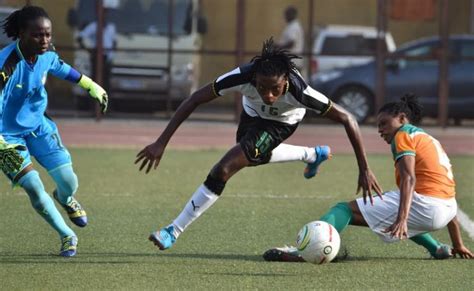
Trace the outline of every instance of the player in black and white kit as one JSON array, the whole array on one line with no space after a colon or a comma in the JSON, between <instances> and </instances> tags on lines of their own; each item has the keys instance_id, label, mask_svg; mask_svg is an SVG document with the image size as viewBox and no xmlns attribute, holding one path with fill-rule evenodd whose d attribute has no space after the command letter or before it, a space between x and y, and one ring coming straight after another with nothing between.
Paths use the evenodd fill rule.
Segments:
<instances>
[{"instance_id":1,"label":"player in black and white kit","mask_svg":"<svg viewBox=\"0 0 474 291\"><path fill-rule=\"evenodd\" d=\"M277 162L302 161L306 162L305 177L310 178L316 174L318 166L330 156L329 146L305 147L281 143L291 136L304 116L307 109L312 110L334 121L343 124L354 149L359 167L358 191L362 189L364 198L369 197L372 203L372 189L380 196L382 191L374 175L369 168L357 123L349 113L320 93L308 86L300 74L296 69L292 60L298 57L278 48L271 38L264 43L261 55L254 57L250 63L237 68L221 76L214 81L195 92L180 105L166 128L157 140L139 152L135 163L141 163L140 170L146 168L146 173L157 168L166 146L179 125L193 112L196 107L231 92L240 92L243 96L243 108L237 133L237 142L212 169L203 184L198 188L177 218L169 225L151 234L149 238L162 250L170 248L185 229L214 203L223 191L226 183L234 174L245 167Z\"/></svg>"}]
</instances>

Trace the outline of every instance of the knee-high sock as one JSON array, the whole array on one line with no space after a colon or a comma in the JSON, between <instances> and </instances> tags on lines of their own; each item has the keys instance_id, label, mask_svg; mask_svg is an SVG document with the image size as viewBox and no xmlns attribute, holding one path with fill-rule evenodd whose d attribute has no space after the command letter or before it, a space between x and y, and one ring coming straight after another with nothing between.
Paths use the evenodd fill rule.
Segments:
<instances>
[{"instance_id":1,"label":"knee-high sock","mask_svg":"<svg viewBox=\"0 0 474 291\"><path fill-rule=\"evenodd\" d=\"M421 234L411 237L410 240L411 240L419 245L423 246L424 247L433 255L435 254L437 249L441 244L428 233L423 233L425 234Z\"/></svg>"},{"instance_id":2,"label":"knee-high sock","mask_svg":"<svg viewBox=\"0 0 474 291\"><path fill-rule=\"evenodd\" d=\"M340 233L348 226L352 219L352 211L348 203L344 202L340 202L334 206L325 214L319 219L328 223L335 227L338 232Z\"/></svg>"},{"instance_id":3,"label":"knee-high sock","mask_svg":"<svg viewBox=\"0 0 474 291\"><path fill-rule=\"evenodd\" d=\"M299 161L303 161L307 163L313 163L316 159L316 154L315 149L311 147L297 146L282 143L282 144L278 145L275 149L273 149L271 157L269 162L272 163L282 162Z\"/></svg>"},{"instance_id":4,"label":"knee-high sock","mask_svg":"<svg viewBox=\"0 0 474 291\"><path fill-rule=\"evenodd\" d=\"M195 220L201 215L211 206L215 203L219 196L210 191L203 183L196 191L191 198L187 203L182 211L178 216L173 222L172 224L175 230L173 234L176 238Z\"/></svg>"},{"instance_id":5,"label":"knee-high sock","mask_svg":"<svg viewBox=\"0 0 474 291\"><path fill-rule=\"evenodd\" d=\"M72 196L74 195L77 190L78 186L78 180L76 174L75 174L71 165L66 165L53 170L49 173L55 182L56 184L56 191L58 200L63 204L67 204Z\"/></svg>"},{"instance_id":6,"label":"knee-high sock","mask_svg":"<svg viewBox=\"0 0 474 291\"><path fill-rule=\"evenodd\" d=\"M37 171L30 171L18 180L20 186L26 191L30 199L32 205L35 210L57 231L60 237L71 236L75 236L75 233L68 226L65 222L63 218L55 206L53 201L50 196L46 193L42 182Z\"/></svg>"}]
</instances>

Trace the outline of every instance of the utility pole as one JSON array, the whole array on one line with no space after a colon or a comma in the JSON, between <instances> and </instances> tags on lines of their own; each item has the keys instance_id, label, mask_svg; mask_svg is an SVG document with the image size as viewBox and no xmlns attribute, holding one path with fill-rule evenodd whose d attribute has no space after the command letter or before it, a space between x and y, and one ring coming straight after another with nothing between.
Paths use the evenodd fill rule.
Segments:
<instances>
[{"instance_id":1,"label":"utility pole","mask_svg":"<svg viewBox=\"0 0 474 291\"><path fill-rule=\"evenodd\" d=\"M449 15L449 11L448 0L441 0L439 7L439 26L440 44L439 67L438 92L439 96L438 103L438 124L444 128L447 126L448 112L449 83L448 81L449 75Z\"/></svg>"}]
</instances>

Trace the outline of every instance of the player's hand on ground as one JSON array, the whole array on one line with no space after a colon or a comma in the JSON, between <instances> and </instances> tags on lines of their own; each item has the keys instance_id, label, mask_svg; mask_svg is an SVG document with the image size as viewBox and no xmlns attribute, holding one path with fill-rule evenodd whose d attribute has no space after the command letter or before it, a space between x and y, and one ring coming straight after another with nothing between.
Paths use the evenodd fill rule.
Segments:
<instances>
[{"instance_id":1,"label":"player's hand on ground","mask_svg":"<svg viewBox=\"0 0 474 291\"><path fill-rule=\"evenodd\" d=\"M141 164L139 168L140 171L146 167L146 171L144 172L148 173L152 169L150 168L156 169L158 166L162 156L165 148L161 143L157 142L156 142L147 146L143 149L137 154L135 164L137 164L141 162Z\"/></svg>"},{"instance_id":2,"label":"player's hand on ground","mask_svg":"<svg viewBox=\"0 0 474 291\"><path fill-rule=\"evenodd\" d=\"M12 172L20 170L22 164L24 159L18 152L19 151L27 150L25 146L18 144L7 144L1 137L0 142L0 169L6 173Z\"/></svg>"},{"instance_id":3,"label":"player's hand on ground","mask_svg":"<svg viewBox=\"0 0 474 291\"><path fill-rule=\"evenodd\" d=\"M453 247L452 252L452 253L454 257L458 256L461 258L468 259L472 259L474 258L474 254L467 248L463 245L459 246L457 246Z\"/></svg>"},{"instance_id":4,"label":"player's hand on ground","mask_svg":"<svg viewBox=\"0 0 474 291\"><path fill-rule=\"evenodd\" d=\"M372 191L373 191L383 200L382 192L383 194L383 192L375 176L370 169L365 170L367 171L360 171L359 174L358 183L358 187L356 193L357 196L362 189L363 200L365 205L367 202L367 196L369 199L372 206L374 204L373 200Z\"/></svg>"},{"instance_id":5,"label":"player's hand on ground","mask_svg":"<svg viewBox=\"0 0 474 291\"><path fill-rule=\"evenodd\" d=\"M407 222L408 221L404 220L397 219L393 224L381 232L388 233L393 237L400 239L400 240L405 239L408 237L408 231Z\"/></svg>"}]
</instances>

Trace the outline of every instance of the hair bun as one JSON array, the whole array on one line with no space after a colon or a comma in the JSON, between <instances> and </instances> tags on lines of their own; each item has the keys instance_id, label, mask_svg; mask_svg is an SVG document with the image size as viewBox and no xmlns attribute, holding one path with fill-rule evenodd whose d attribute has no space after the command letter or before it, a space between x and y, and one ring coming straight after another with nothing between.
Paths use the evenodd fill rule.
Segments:
<instances>
[{"instance_id":1,"label":"hair bun","mask_svg":"<svg viewBox=\"0 0 474 291\"><path fill-rule=\"evenodd\" d=\"M404 103L412 103L417 102L417 96L413 93L408 93L406 94L401 97L401 101Z\"/></svg>"}]
</instances>

